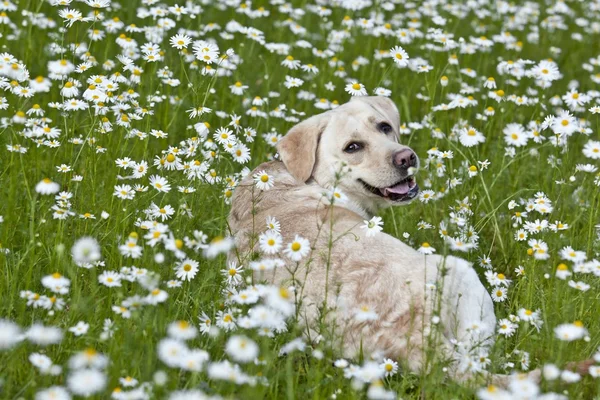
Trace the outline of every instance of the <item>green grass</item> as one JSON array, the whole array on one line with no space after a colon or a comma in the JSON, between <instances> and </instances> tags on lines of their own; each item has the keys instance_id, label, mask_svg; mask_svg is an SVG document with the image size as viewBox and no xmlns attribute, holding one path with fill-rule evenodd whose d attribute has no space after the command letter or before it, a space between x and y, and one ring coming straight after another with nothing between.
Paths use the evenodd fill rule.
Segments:
<instances>
[{"instance_id":1,"label":"green grass","mask_svg":"<svg viewBox=\"0 0 600 400\"><path fill-rule=\"evenodd\" d=\"M136 59L135 64L143 69L140 85L121 83L117 95L130 89L139 94L139 105L154 112L130 126L145 132L158 128L169 133L168 138L126 138L129 129L116 126L106 135L98 131L102 118L90 110L62 113L47 104L61 100L62 80L54 80L51 90L26 99L4 91L9 107L0 113L0 183L0 248L8 250L0 254L0 315L26 328L38 320L65 330L63 342L43 348L26 341L0 353L1 398L32 398L36 392L51 385L66 385L69 357L90 347L110 358L107 389L94 398L105 398L125 375L150 383L156 370L167 371L167 385L154 387L153 396L160 399L172 390L198 388L209 394L247 398L327 398L340 389L339 398L363 398L366 390L354 390L339 368L332 365L339 355L325 345L321 361L302 351L279 358L280 346L302 334L291 320L289 332L267 339L245 330L259 344L265 365L243 365L244 373L267 378L268 385L243 385L208 379L206 372L192 373L169 368L157 358L157 344L172 321L185 320L196 325L202 311L213 317L224 306L221 291L226 286L219 271L227 266L224 255L210 261L187 249L188 256L200 262L199 275L179 288L167 289L168 301L135 311L125 320L110 309L131 295L148 293L139 284L124 281L122 288L104 288L96 278L104 271L133 265L157 273L163 282L175 278L173 254L160 245L154 248L143 243L144 231L133 224L152 203L172 206L178 211L167 223L176 240L201 230L211 238L228 233L225 185L189 180L179 171L158 171L152 160L182 141L198 135L190 127L197 122L209 122L211 138L216 129L230 122L215 115L215 110L240 115L241 126L257 129L256 141L250 144L252 169L275 152L261 136L273 130L283 134L295 124L277 117L255 118L247 116L243 99L267 98L271 90L281 93L259 109L269 112L279 105L307 114L299 120L322 111L297 96L301 89L340 104L349 100L344 81L329 63L332 57L318 58L308 49L293 47L288 54L321 70L312 76L280 66L286 54L271 53L263 45L236 32L232 40L220 38L217 30L199 37L216 39L221 53L232 47L241 61L228 77L201 76L202 61L196 70L167 40L181 28L198 31L211 22L223 27L232 19L263 31L267 42L292 43L301 38L280 23L289 17L267 2L258 1L251 6L271 10L270 17L253 19L230 8L207 4L197 18L183 17L159 44L165 59L155 64ZM547 15L545 2L540 2L541 16L519 29L505 25L512 14L523 15L523 9L498 18L493 5L484 6L494 15L478 20L472 11L462 20L439 8L448 22L442 29L459 37L492 37L506 30L522 42L517 51L497 42L488 53L431 52L420 45L433 42L425 38L403 45L393 36L374 37L355 27L334 56L345 63L345 71L370 91L379 85L390 89L403 123L424 121L427 125L400 138L426 161L428 149L453 150L455 158L446 161L447 173L439 178L433 168L420 171L419 182L429 179L437 192L454 176L464 181L439 200L382 211L385 231L399 238L407 231L415 248L428 241L440 254L449 250L437 232L440 222L449 220L449 208L468 196L474 214L469 222L480 236L478 248L468 253L455 253L477 264L480 257L489 256L495 270L513 281L506 301L495 304L498 319L523 309L540 310L544 324L539 332L522 322L512 338L499 337L490 355L493 371L502 372L505 361L517 362L516 349L530 353L531 369L550 362L559 365L591 357L600 344L598 278L591 274L575 274L572 278L592 285L585 293L554 277L561 247L569 246L587 253L588 259L598 258L600 192L596 173L575 172L576 164L599 163L581 154L587 140L600 140L599 117L586 110L599 103L595 97L575 116L588 119L591 135L576 133L568 139L566 151L547 142L517 148L515 157L506 157L502 131L509 122L528 123L558 113L549 99L567 93L570 80L578 80L580 93L599 89L590 77L600 72L598 65L590 73L581 66L598 55L598 32L575 25L578 16L599 23L599 11L590 11L589 4L567 2L575 14L565 17L566 30L549 30L539 25ZM38 0L21 0L17 9L6 14L20 28L15 39L10 25L0 25L2 49L24 63L32 78L49 75L48 61L66 59L76 64L83 62L69 50L62 55L49 52L52 42L66 48L73 43L89 43L89 53L100 63L88 72L69 75L83 83L90 75L122 72L116 38L123 33L144 45L144 33L129 33L122 29L99 42L89 42L87 29L104 29L100 22L79 22L62 32L57 8ZM551 215L530 214L525 220L544 219L569 223L569 230L534 235L548 243L550 258L542 262L528 255L527 241L515 242L509 200L530 199L541 190L555 205ZM431 372L418 375L404 371L384 382L402 398L472 398L481 381L463 386L443 379L442 365L435 364ZM527 59L537 61L553 57L563 77L544 90L536 87L533 79L524 77L513 85L495 70L499 60ZM310 32L306 37L317 49L325 49L331 29L341 30L342 17L366 18L371 10L383 11L385 21L408 10L400 3L392 13L377 6L354 12L335 7L327 22L309 11L296 21ZM10 121L17 112L27 110L38 103L61 133L57 149L38 145L22 134L26 126ZM41 278L58 271L72 281L64 310L51 314L45 309L28 307L19 292L26 290L52 296L40 283ZM63 221L52 218L53 197L36 193L35 184L47 177L60 184L61 190L73 193L71 210L77 214ZM70 256L71 245L81 236L92 236L99 241L105 266L88 269L77 267ZM412 59L423 56L434 69L422 74L394 67L392 59L374 60L373 53L401 44ZM430 133L437 127L448 136L460 119L484 133L487 142L470 149L446 138L434 139ZM154 174L166 177L173 189L161 194L152 188L128 201L113 196L115 184L146 184ZM568 391L569 398L588 399L598 395L599 381L587 376L578 383L543 382L543 391ZM523 95L534 87L538 104L526 107L490 99L481 83L491 75L507 95ZM471 95L480 103L474 107L432 112L431 107L449 101L446 95L459 92L461 81L482 90ZM140 1L120 1L102 15L141 27L154 25L153 20L136 17ZM559 342L552 331L558 324L581 320L589 332L589 341ZM189 345L209 352L212 361L227 358L224 348L230 332L213 337L201 335ZM117 180L127 173L115 166L116 158L149 161L149 174L138 180ZM64 369L59 376L43 376L27 359L32 352L43 352ZM223 179L243 169L221 148L211 165ZM133 231L139 234L144 256L134 260L122 256L118 249ZM26 22L21 10L43 13L56 21L57 28L43 29ZM172 88L157 78L157 71L166 65L182 83ZM491 166L470 179L464 167L488 159ZM87 334L77 337L66 330L81 320L91 324ZM185 110L202 105L214 111L192 121ZM114 320L114 336L106 341L99 339L106 318ZM286 89L283 84L286 74L306 80L301 88ZM228 87L238 81L249 86L243 97L233 95ZM496 113L485 122L476 117L491 105ZM351 63L361 55L371 61L354 71ZM6 144L28 147L26 154L7 151ZM434 26L430 17L423 16L420 33ZM528 40L534 26L540 26L538 44ZM180 194L177 185L196 187L196 193ZM109 71L102 71L101 64L111 58L117 65ZM460 73L460 67L477 71L477 80ZM87 14L91 8L77 1L71 6ZM433 229L417 229L420 219L434 225ZM460 66L448 64L449 54L457 54ZM55 169L64 163L73 169L64 175ZM158 251L166 255L165 263L154 262ZM163 102L150 101L149 95L165 95ZM523 265L525 277L516 276L514 269ZM439 84L442 75L450 78L447 88ZM337 86L333 92L324 89L329 80ZM562 162L556 167L547 162L551 156ZM582 33L583 41L572 40L571 33ZM87 143L80 145L69 142L78 136ZM401 15L399 29L411 20ZM84 178L80 183L70 180L76 173ZM307 1L293 4L307 11ZM110 112L106 117L114 124L117 118ZM97 219L78 218L87 212ZM481 22L484 32L474 31Z\"/></svg>"}]
</instances>

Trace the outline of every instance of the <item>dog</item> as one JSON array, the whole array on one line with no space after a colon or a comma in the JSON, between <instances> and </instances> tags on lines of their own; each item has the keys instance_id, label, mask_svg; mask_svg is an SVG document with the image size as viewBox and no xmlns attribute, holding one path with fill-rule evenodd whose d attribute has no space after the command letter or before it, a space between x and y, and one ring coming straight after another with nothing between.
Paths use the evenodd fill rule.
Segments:
<instances>
[{"instance_id":1,"label":"dog","mask_svg":"<svg viewBox=\"0 0 600 400\"><path fill-rule=\"evenodd\" d=\"M415 152L399 142L400 119L398 109L388 97L356 97L335 109L311 117L293 127L277 144L279 159L259 165L254 171L265 171L274 181L273 188L259 193L254 186L253 173L247 175L234 191L228 222L236 244L238 261L258 251L257 234L267 217L275 217L280 223L284 243L290 243L297 234L310 241L312 251L309 260L276 268L268 280L280 286L293 285L301 304L300 316L309 338L319 334L316 330L323 324L337 327L340 349L344 356L352 358L364 354L380 354L403 361L410 370L417 372L426 368L426 347L433 342L442 357L456 358L456 342L488 348L493 344L496 321L492 299L469 262L453 256L423 255L393 236L380 232L371 237L361 226L382 208L407 204L417 197L419 188L414 177L420 162ZM470 374L464 368L450 368L452 378L466 380Z\"/></svg>"}]
</instances>

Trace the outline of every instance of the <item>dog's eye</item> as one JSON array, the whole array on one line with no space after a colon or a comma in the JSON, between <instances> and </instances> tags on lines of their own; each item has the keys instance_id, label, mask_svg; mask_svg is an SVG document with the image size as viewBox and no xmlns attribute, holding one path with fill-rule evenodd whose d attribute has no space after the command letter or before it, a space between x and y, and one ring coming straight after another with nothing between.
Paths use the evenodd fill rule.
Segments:
<instances>
[{"instance_id":1,"label":"dog's eye","mask_svg":"<svg viewBox=\"0 0 600 400\"><path fill-rule=\"evenodd\" d=\"M378 124L378 129L385 134L387 134L393 131L391 125L385 122L383 122Z\"/></svg>"},{"instance_id":2,"label":"dog's eye","mask_svg":"<svg viewBox=\"0 0 600 400\"><path fill-rule=\"evenodd\" d=\"M346 146L344 150L344 152L349 153L353 153L363 149L363 145L359 143L355 142L352 142Z\"/></svg>"}]
</instances>

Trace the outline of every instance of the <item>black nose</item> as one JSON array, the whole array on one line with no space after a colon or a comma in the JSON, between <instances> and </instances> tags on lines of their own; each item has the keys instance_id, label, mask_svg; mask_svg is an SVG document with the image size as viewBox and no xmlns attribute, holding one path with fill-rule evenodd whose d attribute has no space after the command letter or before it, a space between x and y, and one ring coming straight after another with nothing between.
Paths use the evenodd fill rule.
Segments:
<instances>
[{"instance_id":1,"label":"black nose","mask_svg":"<svg viewBox=\"0 0 600 400\"><path fill-rule=\"evenodd\" d=\"M393 154L393 165L401 169L407 169L410 167L415 167L417 163L417 157L415 153L410 149L403 149Z\"/></svg>"}]
</instances>

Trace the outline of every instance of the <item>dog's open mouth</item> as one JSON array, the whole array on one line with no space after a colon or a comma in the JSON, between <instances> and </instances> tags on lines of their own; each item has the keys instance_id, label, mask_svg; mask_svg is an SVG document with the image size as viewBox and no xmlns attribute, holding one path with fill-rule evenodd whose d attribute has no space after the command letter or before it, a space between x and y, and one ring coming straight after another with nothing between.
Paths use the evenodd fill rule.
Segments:
<instances>
[{"instance_id":1,"label":"dog's open mouth","mask_svg":"<svg viewBox=\"0 0 600 400\"><path fill-rule=\"evenodd\" d=\"M379 196L395 202L399 202L408 201L416 197L419 191L419 188L412 174L393 185L388 187L378 188L372 186L360 179L359 180L367 190Z\"/></svg>"}]
</instances>

